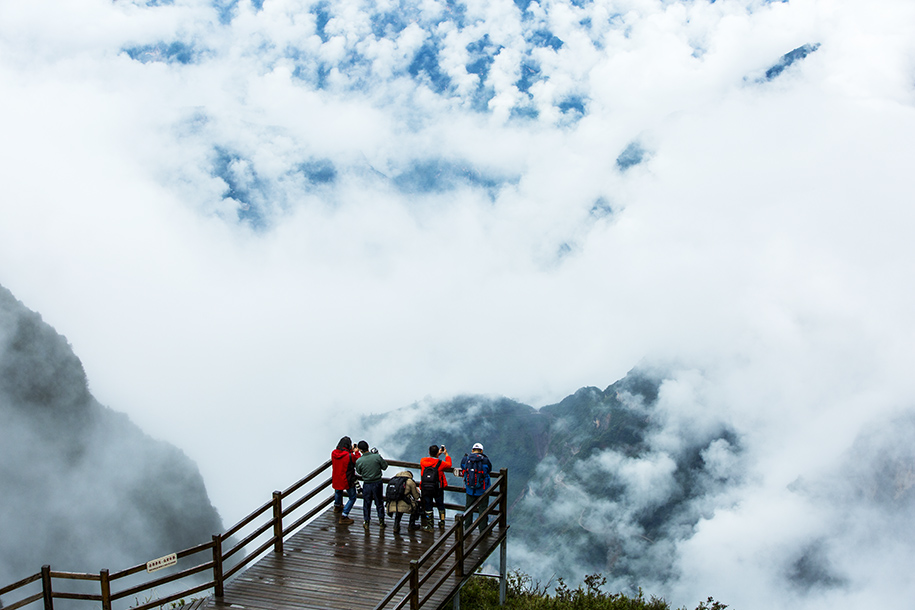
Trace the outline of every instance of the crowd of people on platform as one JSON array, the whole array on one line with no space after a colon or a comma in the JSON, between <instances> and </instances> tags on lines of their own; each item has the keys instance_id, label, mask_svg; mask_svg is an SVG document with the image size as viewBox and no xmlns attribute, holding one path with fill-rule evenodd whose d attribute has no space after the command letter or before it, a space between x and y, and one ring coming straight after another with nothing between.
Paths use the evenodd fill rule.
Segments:
<instances>
[{"instance_id":1,"label":"crowd of people on platform","mask_svg":"<svg viewBox=\"0 0 915 610\"><path fill-rule=\"evenodd\" d=\"M361 486L364 530L369 531L372 518L372 508L374 504L380 529L386 527L385 516L392 516L394 520L394 533L399 533L403 514L409 515L408 529L433 531L434 514L437 507L439 527L445 528L445 490L448 485L446 473L452 471L452 459L444 445L431 445L427 456L419 461L420 481L415 481L413 471L405 469L393 476L385 487L382 474L389 466L376 448L370 448L365 439L354 444L349 436L344 436L332 452L332 486L334 490L334 512L340 513L338 524L349 525L355 522L350 516ZM468 509L490 488L492 464L485 454L481 443L475 443L470 452L462 458L460 468L455 474L461 477L465 493L465 505ZM489 520L481 513L487 508L488 500L484 499L475 511L482 515L481 528L485 528ZM464 515L464 527L469 530L474 512L466 511Z\"/></svg>"}]
</instances>

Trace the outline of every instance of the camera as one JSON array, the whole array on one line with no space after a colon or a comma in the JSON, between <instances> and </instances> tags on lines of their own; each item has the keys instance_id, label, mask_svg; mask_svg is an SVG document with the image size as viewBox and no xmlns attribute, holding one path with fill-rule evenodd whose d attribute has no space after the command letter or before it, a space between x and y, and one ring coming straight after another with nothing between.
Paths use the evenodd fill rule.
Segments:
<instances>
[{"instance_id":1,"label":"camera","mask_svg":"<svg viewBox=\"0 0 915 610\"><path fill-rule=\"evenodd\" d=\"M440 450L444 452L446 450L445 445L441 445L440 448Z\"/></svg>"},{"instance_id":2,"label":"camera","mask_svg":"<svg viewBox=\"0 0 915 610\"><path fill-rule=\"evenodd\" d=\"M376 447L372 447L370 450L371 453L376 454L378 453L378 449Z\"/></svg>"}]
</instances>

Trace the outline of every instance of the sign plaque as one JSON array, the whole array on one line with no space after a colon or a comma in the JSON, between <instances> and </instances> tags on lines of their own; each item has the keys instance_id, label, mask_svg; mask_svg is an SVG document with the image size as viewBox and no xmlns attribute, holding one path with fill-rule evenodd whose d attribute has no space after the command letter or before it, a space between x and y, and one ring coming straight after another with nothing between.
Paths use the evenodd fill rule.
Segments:
<instances>
[{"instance_id":1,"label":"sign plaque","mask_svg":"<svg viewBox=\"0 0 915 610\"><path fill-rule=\"evenodd\" d=\"M177 559L176 552L163 557L147 562L146 566L147 572L151 572L177 564Z\"/></svg>"}]
</instances>

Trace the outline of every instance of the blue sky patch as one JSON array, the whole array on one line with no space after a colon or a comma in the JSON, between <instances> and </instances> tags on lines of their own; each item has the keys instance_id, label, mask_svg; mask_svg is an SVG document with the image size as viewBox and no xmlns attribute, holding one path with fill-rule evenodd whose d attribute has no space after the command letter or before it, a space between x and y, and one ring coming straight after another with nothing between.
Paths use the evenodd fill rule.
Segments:
<instances>
[{"instance_id":1,"label":"blue sky patch","mask_svg":"<svg viewBox=\"0 0 915 610\"><path fill-rule=\"evenodd\" d=\"M466 25L466 5L456 0L445 0L446 8L446 17L441 21L451 22L455 24L459 29L463 29Z\"/></svg>"},{"instance_id":2,"label":"blue sky patch","mask_svg":"<svg viewBox=\"0 0 915 610\"><path fill-rule=\"evenodd\" d=\"M402 192L408 194L423 194L444 192L467 186L485 189L489 192L490 198L494 197L499 187L506 181L474 168L470 163L450 161L442 159L415 160L405 171L393 177L393 184Z\"/></svg>"},{"instance_id":3,"label":"blue sky patch","mask_svg":"<svg viewBox=\"0 0 915 610\"><path fill-rule=\"evenodd\" d=\"M144 63L155 62L189 64L196 63L200 54L194 46L178 41L170 43L161 42L156 44L126 48L122 50L132 59Z\"/></svg>"},{"instance_id":4,"label":"blue sky patch","mask_svg":"<svg viewBox=\"0 0 915 610\"><path fill-rule=\"evenodd\" d=\"M609 202L603 197L599 197L594 203L590 210L590 214L593 218L598 219L612 215L614 211Z\"/></svg>"},{"instance_id":5,"label":"blue sky patch","mask_svg":"<svg viewBox=\"0 0 915 610\"><path fill-rule=\"evenodd\" d=\"M779 76L782 72L795 63L804 59L810 54L814 52L820 47L820 43L814 44L806 44L791 51L782 56L777 63L768 69L765 74L764 81L770 81Z\"/></svg>"},{"instance_id":6,"label":"blue sky patch","mask_svg":"<svg viewBox=\"0 0 915 610\"><path fill-rule=\"evenodd\" d=\"M493 87L483 85L482 82L472 94L470 100L471 106L474 111L484 113L489 111L489 102L495 95L495 91Z\"/></svg>"},{"instance_id":7,"label":"blue sky patch","mask_svg":"<svg viewBox=\"0 0 915 610\"><path fill-rule=\"evenodd\" d=\"M532 105L528 104L528 105L517 106L513 107L510 114L510 118L514 120L523 121L536 120L539 115L539 111Z\"/></svg>"},{"instance_id":8,"label":"blue sky patch","mask_svg":"<svg viewBox=\"0 0 915 610\"><path fill-rule=\"evenodd\" d=\"M541 71L539 66L531 60L522 61L520 69L521 75L519 79L515 84L520 91L527 93L532 85L540 79Z\"/></svg>"},{"instance_id":9,"label":"blue sky patch","mask_svg":"<svg viewBox=\"0 0 915 610\"><path fill-rule=\"evenodd\" d=\"M494 61L495 55L502 49L502 45L492 45L488 33L480 39L469 44L465 47L470 56L470 61L464 66L468 73L477 74L480 78L481 83L487 79L490 68Z\"/></svg>"},{"instance_id":10,"label":"blue sky patch","mask_svg":"<svg viewBox=\"0 0 915 610\"><path fill-rule=\"evenodd\" d=\"M398 12L390 12L386 13L376 13L371 16L372 32L378 38L393 38L407 27L408 23L403 14Z\"/></svg>"},{"instance_id":11,"label":"blue sky patch","mask_svg":"<svg viewBox=\"0 0 915 610\"><path fill-rule=\"evenodd\" d=\"M211 171L212 175L219 178L226 184L227 188L223 195L224 199L230 198L239 203L236 212L239 221L249 224L252 228L259 229L266 227L264 212L262 205L264 185L263 180L256 174L249 161L244 168L245 160L239 155L221 147L216 147Z\"/></svg>"},{"instance_id":12,"label":"blue sky patch","mask_svg":"<svg viewBox=\"0 0 915 610\"><path fill-rule=\"evenodd\" d=\"M212 5L218 14L220 23L224 25L230 24L234 16L238 1L239 0L213 0Z\"/></svg>"},{"instance_id":13,"label":"blue sky patch","mask_svg":"<svg viewBox=\"0 0 915 610\"><path fill-rule=\"evenodd\" d=\"M325 28L331 17L330 13L328 10L328 4L325 2L320 2L313 7L311 12L315 15L316 32L323 42L327 42L329 38L325 30Z\"/></svg>"},{"instance_id":14,"label":"blue sky patch","mask_svg":"<svg viewBox=\"0 0 915 610\"><path fill-rule=\"evenodd\" d=\"M578 113L584 116L585 112L585 99L580 96L569 96L560 102L557 106L561 112L565 114L572 113Z\"/></svg>"},{"instance_id":15,"label":"blue sky patch","mask_svg":"<svg viewBox=\"0 0 915 610\"><path fill-rule=\"evenodd\" d=\"M337 178L337 171L333 163L328 159L318 159L302 163L299 167L299 171L313 184L330 184L335 182Z\"/></svg>"},{"instance_id":16,"label":"blue sky patch","mask_svg":"<svg viewBox=\"0 0 915 610\"><path fill-rule=\"evenodd\" d=\"M623 150L616 160L616 164L621 171L625 171L630 168L643 162L646 156L646 152L639 142L633 141Z\"/></svg>"},{"instance_id":17,"label":"blue sky patch","mask_svg":"<svg viewBox=\"0 0 915 610\"><path fill-rule=\"evenodd\" d=\"M563 46L564 42L547 29L533 31L529 36L527 40L537 47L549 47L555 50L559 50Z\"/></svg>"},{"instance_id":18,"label":"blue sky patch","mask_svg":"<svg viewBox=\"0 0 915 610\"><path fill-rule=\"evenodd\" d=\"M440 94L448 90L451 84L449 77L441 70L438 59L439 48L435 42L426 42L416 53L408 69L409 73L417 80L424 81L428 84L433 91Z\"/></svg>"}]
</instances>

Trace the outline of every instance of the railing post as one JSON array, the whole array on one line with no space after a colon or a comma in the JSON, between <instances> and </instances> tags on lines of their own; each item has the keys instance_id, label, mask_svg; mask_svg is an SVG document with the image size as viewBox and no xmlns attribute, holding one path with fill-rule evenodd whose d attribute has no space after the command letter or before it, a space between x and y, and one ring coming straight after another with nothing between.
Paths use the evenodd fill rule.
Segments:
<instances>
[{"instance_id":1,"label":"railing post","mask_svg":"<svg viewBox=\"0 0 915 610\"><path fill-rule=\"evenodd\" d=\"M52 587L50 571L50 566L46 564L42 566L41 571L42 590L43 592L44 604L45 610L53 610L53 604Z\"/></svg>"},{"instance_id":2,"label":"railing post","mask_svg":"<svg viewBox=\"0 0 915 610\"><path fill-rule=\"evenodd\" d=\"M507 577L507 539L503 537L500 547L500 573L499 596L499 605L504 606L506 601Z\"/></svg>"},{"instance_id":3,"label":"railing post","mask_svg":"<svg viewBox=\"0 0 915 610\"><path fill-rule=\"evenodd\" d=\"M411 560L410 565L410 610L418 610L419 604L419 577L418 560Z\"/></svg>"},{"instance_id":4,"label":"railing post","mask_svg":"<svg viewBox=\"0 0 915 610\"><path fill-rule=\"evenodd\" d=\"M100 572L100 581L102 610L111 610L110 584L109 575L109 569L102 569Z\"/></svg>"},{"instance_id":5,"label":"railing post","mask_svg":"<svg viewBox=\"0 0 915 610\"><path fill-rule=\"evenodd\" d=\"M456 524L455 534L456 536L456 576L460 578L464 577L464 517L463 513L460 513L455 516Z\"/></svg>"},{"instance_id":6,"label":"railing post","mask_svg":"<svg viewBox=\"0 0 915 610\"><path fill-rule=\"evenodd\" d=\"M273 491L273 498L274 532L274 552L280 554L283 552L283 537L282 514L282 493L279 491Z\"/></svg>"},{"instance_id":7,"label":"railing post","mask_svg":"<svg viewBox=\"0 0 915 610\"><path fill-rule=\"evenodd\" d=\"M223 559L222 554L221 535L212 535L213 547L213 563L214 585L214 596L221 599L224 595L223 580Z\"/></svg>"},{"instance_id":8,"label":"railing post","mask_svg":"<svg viewBox=\"0 0 915 610\"><path fill-rule=\"evenodd\" d=\"M500 509L499 524L500 528L504 530L507 526L507 514L508 474L507 468L502 468L500 471Z\"/></svg>"}]
</instances>

